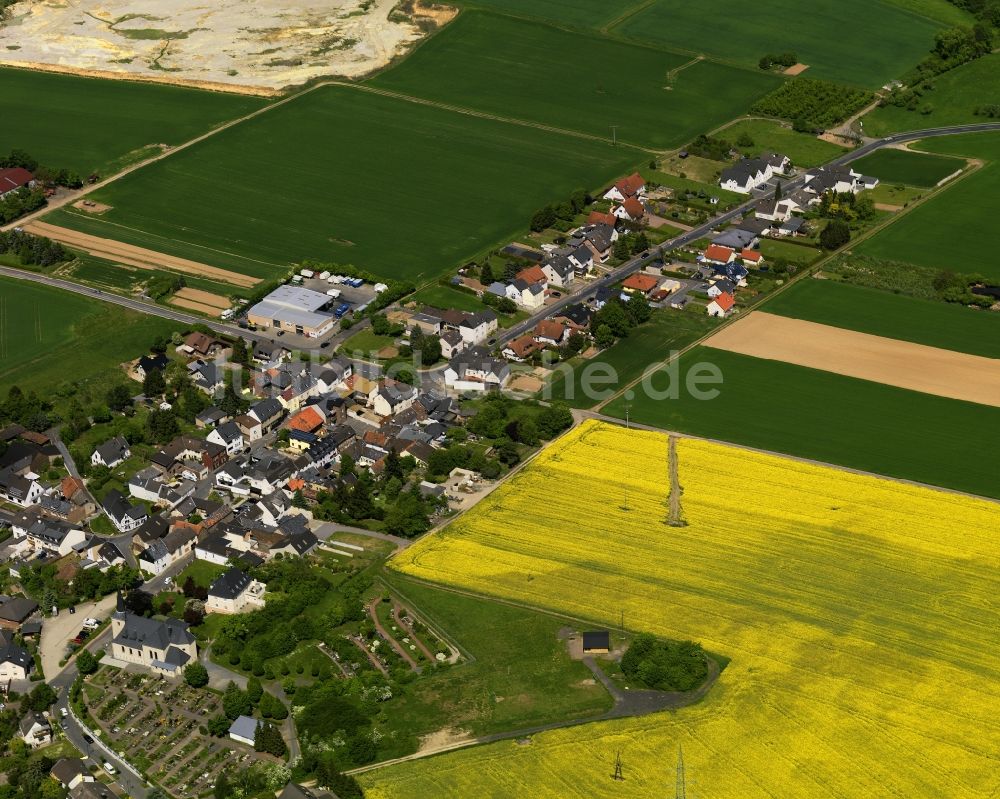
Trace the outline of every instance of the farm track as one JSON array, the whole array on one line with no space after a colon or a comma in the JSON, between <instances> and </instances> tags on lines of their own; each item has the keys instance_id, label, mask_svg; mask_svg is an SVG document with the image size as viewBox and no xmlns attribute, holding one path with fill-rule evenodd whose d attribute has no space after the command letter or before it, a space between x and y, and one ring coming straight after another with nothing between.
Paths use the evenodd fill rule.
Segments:
<instances>
[{"instance_id":1,"label":"farm track","mask_svg":"<svg viewBox=\"0 0 1000 799\"><path fill-rule=\"evenodd\" d=\"M464 107L421 98L406 94L371 86L332 81L330 85L344 86L365 92L435 108L473 117L531 128L581 139L603 143L609 143L608 138L569 129L471 109ZM626 147L654 155L658 154L662 151L618 139L616 145Z\"/></svg>"},{"instance_id":2,"label":"farm track","mask_svg":"<svg viewBox=\"0 0 1000 799\"><path fill-rule=\"evenodd\" d=\"M26 232L45 237L104 259L119 262L142 269L153 270L161 269L228 283L243 288L251 288L259 283L260 279L216 267L110 239L106 239L39 221L33 221L22 226Z\"/></svg>"}]
</instances>

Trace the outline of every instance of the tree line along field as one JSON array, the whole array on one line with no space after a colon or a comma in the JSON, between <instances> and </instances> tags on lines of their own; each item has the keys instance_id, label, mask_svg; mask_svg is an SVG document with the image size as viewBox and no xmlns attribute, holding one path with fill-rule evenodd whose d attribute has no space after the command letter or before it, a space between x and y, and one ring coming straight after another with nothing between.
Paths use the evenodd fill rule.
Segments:
<instances>
[{"instance_id":1,"label":"tree line along field","mask_svg":"<svg viewBox=\"0 0 1000 799\"><path fill-rule=\"evenodd\" d=\"M974 310L961 305L899 295L886 291L829 280L804 280L770 299L761 309L771 313L900 340L992 358L1000 358L1000 314Z\"/></svg>"},{"instance_id":2,"label":"tree line along field","mask_svg":"<svg viewBox=\"0 0 1000 799\"><path fill-rule=\"evenodd\" d=\"M161 318L133 312L46 286L15 279L0 277L0 386L7 388L16 384L24 390L51 391L59 384L77 382L144 354L155 337L172 333L177 325Z\"/></svg>"},{"instance_id":3,"label":"tree line along field","mask_svg":"<svg viewBox=\"0 0 1000 799\"><path fill-rule=\"evenodd\" d=\"M528 795L545 799L672 796L679 746L683 751L688 787L705 796L804 799L863 796L942 796L985 799L999 786L994 743L1000 735L997 649L1000 633L992 600L999 588L994 503L697 440L680 439L677 451L684 528L662 524L668 506L667 435L586 422L544 450L529 466L445 529L426 537L389 563L404 574L593 620L594 627L612 626L695 642L732 660L703 701L677 711L556 731L384 768L360 776L370 799ZM625 781L611 782L616 753L621 753Z\"/></svg>"},{"instance_id":4,"label":"tree line along field","mask_svg":"<svg viewBox=\"0 0 1000 799\"><path fill-rule=\"evenodd\" d=\"M660 149L679 146L699 133L745 112L755 100L780 84L776 76L704 61L685 66L691 57L583 32L572 32L538 23L489 13L468 11L417 49L400 66L375 77L370 83L385 89L511 118L530 121L611 139L611 124L617 127L617 140Z\"/></svg>"},{"instance_id":5,"label":"tree line along field","mask_svg":"<svg viewBox=\"0 0 1000 799\"><path fill-rule=\"evenodd\" d=\"M655 399L637 386L631 399L619 396L602 408L604 413L623 420L628 410L632 422L691 434L990 497L1000 497L1000 462L982 456L1000 446L1000 408L940 397L773 360L758 358L702 346L690 350L680 359L679 370L682 379L695 364L714 364L724 376L717 398L706 400L695 398L682 387L678 399ZM664 389L670 381L662 374L651 381L655 389Z\"/></svg>"},{"instance_id":6,"label":"tree line along field","mask_svg":"<svg viewBox=\"0 0 1000 799\"><path fill-rule=\"evenodd\" d=\"M966 165L964 161L953 157L930 154L906 149L884 148L851 163L851 167L862 173L877 176L882 183L901 184L923 188L932 188L945 178L963 169Z\"/></svg>"},{"instance_id":7,"label":"tree line along field","mask_svg":"<svg viewBox=\"0 0 1000 799\"><path fill-rule=\"evenodd\" d=\"M943 191L899 218L874 236L861 243L856 249L858 253L875 257L909 262L917 265L958 272L977 273L1000 284L1000 261L983 253L982 236L994 228L996 219L1000 218L1000 133L977 133L931 139L921 142L921 148L930 152L981 158L988 163L980 169L954 182Z\"/></svg>"},{"instance_id":8,"label":"tree line along field","mask_svg":"<svg viewBox=\"0 0 1000 799\"><path fill-rule=\"evenodd\" d=\"M588 179L595 187L617 176L642 155L636 150L390 98L354 87L323 87L132 174L95 194L93 199L114 206L98 218L65 212L47 221L261 277L271 277L302 258L353 264L387 277L414 280L433 277L521 229L538 206L566 197ZM278 163L279 151L295 155Z\"/></svg>"},{"instance_id":9,"label":"tree line along field","mask_svg":"<svg viewBox=\"0 0 1000 799\"><path fill-rule=\"evenodd\" d=\"M939 126L970 124L991 120L975 113L976 109L986 105L1000 106L1000 53L992 53L936 76L930 82L932 88L923 91L914 109L887 105L875 109L864 116L863 123L866 135L879 137L896 132Z\"/></svg>"},{"instance_id":10,"label":"tree line along field","mask_svg":"<svg viewBox=\"0 0 1000 799\"><path fill-rule=\"evenodd\" d=\"M876 88L914 66L932 48L936 31L947 26L884 0L845 0L836 4L804 6L795 0L776 0L751 6L731 0L708 0L696 4L679 0L656 0L642 11L629 17L613 32L633 38L755 67L764 54L794 52L800 62L808 65L807 76Z\"/></svg>"},{"instance_id":11,"label":"tree line along field","mask_svg":"<svg viewBox=\"0 0 1000 799\"><path fill-rule=\"evenodd\" d=\"M56 169L65 168L85 176L94 171L106 176L142 154L151 155L155 151L143 149L160 144L178 145L228 120L240 117L264 106L267 101L259 98L147 83L97 79L0 67L0 92L4 105L3 123L0 127L0 156L14 149L27 150L41 163Z\"/></svg>"}]
</instances>

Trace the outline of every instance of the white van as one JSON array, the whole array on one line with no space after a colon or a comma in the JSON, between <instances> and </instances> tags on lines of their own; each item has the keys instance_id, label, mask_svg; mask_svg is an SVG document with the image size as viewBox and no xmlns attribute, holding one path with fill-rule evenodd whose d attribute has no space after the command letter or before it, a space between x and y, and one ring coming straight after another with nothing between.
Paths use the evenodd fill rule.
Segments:
<instances>
[{"instance_id":1,"label":"white van","mask_svg":"<svg viewBox=\"0 0 1000 799\"><path fill-rule=\"evenodd\" d=\"M105 760L103 763L103 768L108 774L113 776L117 774L116 770L112 764Z\"/></svg>"}]
</instances>

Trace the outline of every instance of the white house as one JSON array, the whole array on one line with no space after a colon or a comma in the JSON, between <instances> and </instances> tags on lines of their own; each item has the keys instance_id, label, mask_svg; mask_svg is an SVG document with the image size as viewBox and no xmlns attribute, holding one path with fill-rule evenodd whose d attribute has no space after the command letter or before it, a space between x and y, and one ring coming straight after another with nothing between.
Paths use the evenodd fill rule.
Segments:
<instances>
[{"instance_id":1,"label":"white house","mask_svg":"<svg viewBox=\"0 0 1000 799\"><path fill-rule=\"evenodd\" d=\"M52 729L48 720L43 714L35 711L30 711L19 721L19 730L22 738L29 748L35 749L47 745L52 742Z\"/></svg>"},{"instance_id":2,"label":"white house","mask_svg":"<svg viewBox=\"0 0 1000 799\"><path fill-rule=\"evenodd\" d=\"M418 394L415 388L406 384L390 380L380 380L368 395L368 405L380 416L387 417L408 409L416 401Z\"/></svg>"},{"instance_id":3,"label":"white house","mask_svg":"<svg viewBox=\"0 0 1000 799\"><path fill-rule=\"evenodd\" d=\"M638 198L646 195L646 185L644 180L638 173L634 173L619 180L603 194L603 198L609 200L619 202L623 202L627 199L632 198Z\"/></svg>"},{"instance_id":4,"label":"white house","mask_svg":"<svg viewBox=\"0 0 1000 799\"><path fill-rule=\"evenodd\" d=\"M147 519L146 509L142 506L132 506L118 490L111 489L105 497L102 506L108 517L120 532L128 532L137 528Z\"/></svg>"},{"instance_id":5,"label":"white house","mask_svg":"<svg viewBox=\"0 0 1000 799\"><path fill-rule=\"evenodd\" d=\"M264 593L265 589L264 584L254 579L238 568L230 568L214 580L209 589L205 608L207 613L234 614L241 613L263 607L265 603Z\"/></svg>"},{"instance_id":6,"label":"white house","mask_svg":"<svg viewBox=\"0 0 1000 799\"><path fill-rule=\"evenodd\" d=\"M24 680L28 679L33 663L33 658L27 651L14 643L13 632L0 629L0 681L6 682L12 680Z\"/></svg>"},{"instance_id":7,"label":"white house","mask_svg":"<svg viewBox=\"0 0 1000 799\"><path fill-rule=\"evenodd\" d=\"M11 469L0 470L0 499L24 507L35 505L43 495L45 490L37 475L29 471L22 475L15 472Z\"/></svg>"},{"instance_id":8,"label":"white house","mask_svg":"<svg viewBox=\"0 0 1000 799\"><path fill-rule=\"evenodd\" d=\"M562 288L567 286L575 280L577 267L567 256L556 256L542 265L542 269L550 285Z\"/></svg>"},{"instance_id":9,"label":"white house","mask_svg":"<svg viewBox=\"0 0 1000 799\"><path fill-rule=\"evenodd\" d=\"M722 171L719 183L721 188L738 193L748 194L754 189L763 185L774 176L774 170L769 163L761 159L749 159L745 158Z\"/></svg>"},{"instance_id":10,"label":"white house","mask_svg":"<svg viewBox=\"0 0 1000 799\"><path fill-rule=\"evenodd\" d=\"M510 378L510 367L506 362L495 359L486 348L477 347L459 355L451 361L445 371L445 386L459 392L471 391L480 392L502 388Z\"/></svg>"},{"instance_id":11,"label":"white house","mask_svg":"<svg viewBox=\"0 0 1000 799\"><path fill-rule=\"evenodd\" d=\"M818 195L822 195L828 192L856 194L863 190L874 188L880 182L877 178L863 175L849 167L836 166L834 167L821 167L807 171L805 177L805 189Z\"/></svg>"},{"instance_id":12,"label":"white house","mask_svg":"<svg viewBox=\"0 0 1000 799\"><path fill-rule=\"evenodd\" d=\"M228 455L231 457L243 451L245 444L243 435L238 425L232 421L228 421L220 424L213 429L205 439L224 447Z\"/></svg>"},{"instance_id":13,"label":"white house","mask_svg":"<svg viewBox=\"0 0 1000 799\"><path fill-rule=\"evenodd\" d=\"M523 280L516 280L506 288L506 296L521 308L532 310L543 307L545 294L545 286L539 283L528 283Z\"/></svg>"},{"instance_id":14,"label":"white house","mask_svg":"<svg viewBox=\"0 0 1000 799\"><path fill-rule=\"evenodd\" d=\"M473 314L467 314L465 319L459 324L458 329L465 346L476 346L486 341L498 328L498 316L492 311L487 309Z\"/></svg>"},{"instance_id":15,"label":"white house","mask_svg":"<svg viewBox=\"0 0 1000 799\"><path fill-rule=\"evenodd\" d=\"M113 468L128 459L131 454L128 442L123 436L116 436L97 447L91 457L91 464L94 466L106 466L109 468Z\"/></svg>"},{"instance_id":16,"label":"white house","mask_svg":"<svg viewBox=\"0 0 1000 799\"><path fill-rule=\"evenodd\" d=\"M735 305L735 299L732 294L725 293L721 293L713 299L706 307L707 312L710 316L721 317L726 317Z\"/></svg>"},{"instance_id":17,"label":"white house","mask_svg":"<svg viewBox=\"0 0 1000 799\"><path fill-rule=\"evenodd\" d=\"M78 785L86 782L93 783L96 779L90 774L81 758L62 758L54 763L49 774L60 783L65 789L73 789Z\"/></svg>"}]
</instances>

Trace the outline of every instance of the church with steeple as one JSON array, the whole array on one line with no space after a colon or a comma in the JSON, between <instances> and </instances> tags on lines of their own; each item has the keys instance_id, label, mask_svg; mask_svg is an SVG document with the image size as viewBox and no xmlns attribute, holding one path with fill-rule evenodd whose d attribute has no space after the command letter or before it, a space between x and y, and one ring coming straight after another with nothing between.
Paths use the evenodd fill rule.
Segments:
<instances>
[{"instance_id":1,"label":"church with steeple","mask_svg":"<svg viewBox=\"0 0 1000 799\"><path fill-rule=\"evenodd\" d=\"M187 664L197 659L197 645L187 623L173 618L160 621L128 612L123 595L118 591L116 611L111 617L112 637L111 656L118 660L145 667L157 673L170 677L179 677Z\"/></svg>"}]
</instances>

